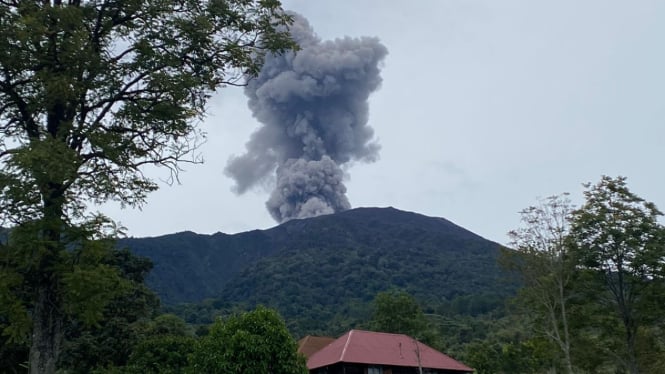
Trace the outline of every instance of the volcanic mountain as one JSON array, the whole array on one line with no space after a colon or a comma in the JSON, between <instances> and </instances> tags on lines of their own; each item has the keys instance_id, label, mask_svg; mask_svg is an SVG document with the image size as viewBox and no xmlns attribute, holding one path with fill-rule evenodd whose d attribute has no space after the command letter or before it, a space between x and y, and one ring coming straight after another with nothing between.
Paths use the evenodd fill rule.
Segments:
<instances>
[{"instance_id":1,"label":"volcanic mountain","mask_svg":"<svg viewBox=\"0 0 665 374\"><path fill-rule=\"evenodd\" d=\"M509 292L496 261L500 246L442 218L431 217L390 208L357 208L334 214L305 219L295 219L266 230L257 230L230 235L219 233L208 235L185 232L150 238L132 238L121 241L121 246L127 247L137 254L150 258L154 263L154 268L148 279L148 285L157 292L164 304L195 303L207 298L217 298L224 303L262 304L277 307L283 315L308 313L331 314L334 310L368 302L378 292L391 288L404 289L424 302L438 303L469 295L501 295Z\"/></svg>"}]
</instances>

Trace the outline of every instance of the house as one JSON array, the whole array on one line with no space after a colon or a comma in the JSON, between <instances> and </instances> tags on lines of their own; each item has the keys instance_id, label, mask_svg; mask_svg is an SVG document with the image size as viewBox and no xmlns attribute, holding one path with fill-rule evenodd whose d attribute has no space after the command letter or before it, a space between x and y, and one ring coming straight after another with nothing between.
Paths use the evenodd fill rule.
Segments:
<instances>
[{"instance_id":1,"label":"house","mask_svg":"<svg viewBox=\"0 0 665 374\"><path fill-rule=\"evenodd\" d=\"M419 374L421 368L423 374L458 374L473 373L473 369L430 347L406 335L374 332L359 330L352 330L326 345L318 351L310 355L307 362L307 366L311 374Z\"/></svg>"}]
</instances>

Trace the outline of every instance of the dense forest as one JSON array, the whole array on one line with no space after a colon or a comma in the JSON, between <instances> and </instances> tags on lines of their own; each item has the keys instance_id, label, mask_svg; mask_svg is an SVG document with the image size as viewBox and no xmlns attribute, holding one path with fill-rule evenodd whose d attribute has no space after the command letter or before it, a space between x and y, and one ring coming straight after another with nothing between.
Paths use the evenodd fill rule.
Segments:
<instances>
[{"instance_id":1,"label":"dense forest","mask_svg":"<svg viewBox=\"0 0 665 374\"><path fill-rule=\"evenodd\" d=\"M380 292L392 288L403 289L431 307L427 310L433 313L443 307L466 314L482 314L502 305L504 297L513 293L515 286L500 270L497 261L499 246L440 218L428 217L391 208L360 208L337 214L286 223L278 228L289 232L289 243L273 255L264 257L241 271L222 288L216 296L205 301L202 312L201 306L180 306L173 308L190 323L206 323L215 309L227 309L239 305L250 307L261 304L276 308L289 322L289 328L298 336L315 333L337 335L367 319L371 300Z\"/></svg>"},{"instance_id":2,"label":"dense forest","mask_svg":"<svg viewBox=\"0 0 665 374\"><path fill-rule=\"evenodd\" d=\"M251 305L262 304L277 308L285 317L310 320L309 325L296 328L299 333L311 333L323 330L318 321L328 321L335 315L344 319L345 310L362 307L378 293L392 287L403 288L428 304L454 303L459 308L463 303L479 311L491 309L515 288L498 267L499 245L484 239L442 218L434 218L390 208L359 208L332 215L321 216L304 220L293 220L268 230L229 235L222 234L206 235L183 233L154 238L124 240L119 243L136 253L150 258L156 266L147 279L149 286L158 293L164 305L173 305L189 301L206 301L215 305L244 303Z\"/></svg>"}]
</instances>

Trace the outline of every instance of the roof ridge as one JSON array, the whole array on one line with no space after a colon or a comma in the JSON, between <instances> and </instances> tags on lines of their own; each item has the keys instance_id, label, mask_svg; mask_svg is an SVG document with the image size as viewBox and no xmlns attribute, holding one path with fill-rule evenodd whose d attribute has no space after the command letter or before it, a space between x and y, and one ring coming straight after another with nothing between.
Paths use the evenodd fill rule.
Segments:
<instances>
[{"instance_id":1,"label":"roof ridge","mask_svg":"<svg viewBox=\"0 0 665 374\"><path fill-rule=\"evenodd\" d=\"M349 331L349 333L347 337L347 341L346 341L343 349L340 356L340 361L343 361L344 357L345 354L351 339L351 338L354 331L353 329Z\"/></svg>"},{"instance_id":2,"label":"roof ridge","mask_svg":"<svg viewBox=\"0 0 665 374\"><path fill-rule=\"evenodd\" d=\"M358 329L354 329L350 331L362 332L361 333L380 334L398 336L404 336L409 338L413 338L412 337L406 334L398 333L381 332L377 331L365 330Z\"/></svg>"}]
</instances>

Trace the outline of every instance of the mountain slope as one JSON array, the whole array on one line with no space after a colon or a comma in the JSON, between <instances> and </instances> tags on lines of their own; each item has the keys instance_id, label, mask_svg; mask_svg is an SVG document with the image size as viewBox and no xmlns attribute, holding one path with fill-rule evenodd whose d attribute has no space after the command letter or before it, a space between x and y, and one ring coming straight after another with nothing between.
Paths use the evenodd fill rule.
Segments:
<instances>
[{"instance_id":1,"label":"mountain slope","mask_svg":"<svg viewBox=\"0 0 665 374\"><path fill-rule=\"evenodd\" d=\"M224 284L240 270L273 252L273 238L264 231L256 230L234 235L228 235L221 233L206 235L184 232L151 238L133 238L121 240L119 245L130 249L136 254L150 258L154 264L154 268L147 280L148 285L156 292L164 303L196 302L218 294Z\"/></svg>"},{"instance_id":2,"label":"mountain slope","mask_svg":"<svg viewBox=\"0 0 665 374\"><path fill-rule=\"evenodd\" d=\"M291 222L283 225L291 235L292 244L246 268L226 284L218 299L229 305L237 303L262 304L277 308L286 319L292 322L290 329L294 332L316 332L323 327L321 321L335 321L340 333L354 323L348 317L367 314L366 306L377 293L393 287L404 289L426 305L442 305L462 296L475 295L482 299L504 296L512 289L504 283L496 262L499 246L441 218L433 218L392 209L363 208L332 215Z\"/></svg>"},{"instance_id":3,"label":"mountain slope","mask_svg":"<svg viewBox=\"0 0 665 374\"><path fill-rule=\"evenodd\" d=\"M232 235L221 234L203 235L186 232L153 238L124 240L121 244L154 261L155 267L147 282L157 292L165 303L196 302L208 297L220 296L226 302L261 303L277 307L284 313L319 309L344 303L363 302L379 291L393 286L407 289L420 299L436 301L450 300L459 295L502 292L496 262L499 246L444 219L429 217L392 208L359 208L336 214L291 221L267 230L258 230Z\"/></svg>"}]
</instances>

